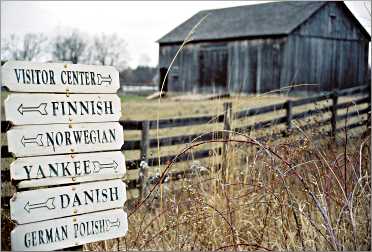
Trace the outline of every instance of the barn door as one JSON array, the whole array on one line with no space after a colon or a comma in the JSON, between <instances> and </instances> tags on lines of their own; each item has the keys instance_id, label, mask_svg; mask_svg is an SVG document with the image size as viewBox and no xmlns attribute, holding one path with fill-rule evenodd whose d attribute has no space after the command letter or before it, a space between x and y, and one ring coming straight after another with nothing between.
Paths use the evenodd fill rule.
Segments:
<instances>
[{"instance_id":1,"label":"barn door","mask_svg":"<svg viewBox=\"0 0 372 252\"><path fill-rule=\"evenodd\" d=\"M159 75L160 73L159 84L159 91L160 91L164 80L168 69L166 68L160 68L160 71ZM168 90L168 77L165 82L164 81L163 92L167 92Z\"/></svg>"},{"instance_id":2,"label":"barn door","mask_svg":"<svg viewBox=\"0 0 372 252\"><path fill-rule=\"evenodd\" d=\"M224 46L210 46L202 48L199 55L199 60L200 66L199 70L200 82L200 88L204 91L212 92L227 91L227 85L228 57L227 48L224 44Z\"/></svg>"}]
</instances>

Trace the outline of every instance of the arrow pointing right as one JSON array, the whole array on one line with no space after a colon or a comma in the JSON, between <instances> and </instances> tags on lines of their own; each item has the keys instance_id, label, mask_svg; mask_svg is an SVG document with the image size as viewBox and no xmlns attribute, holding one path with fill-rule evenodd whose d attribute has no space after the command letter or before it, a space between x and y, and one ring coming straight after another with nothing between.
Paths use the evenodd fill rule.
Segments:
<instances>
[{"instance_id":1,"label":"arrow pointing right","mask_svg":"<svg viewBox=\"0 0 372 252\"><path fill-rule=\"evenodd\" d=\"M118 217L115 221L110 221L112 220L106 219L107 230L106 228L107 232L108 231L112 228L114 227L119 228L120 226L120 221Z\"/></svg>"},{"instance_id":2,"label":"arrow pointing right","mask_svg":"<svg viewBox=\"0 0 372 252\"><path fill-rule=\"evenodd\" d=\"M92 162L94 166L94 172L97 173L102 169L112 169L117 170L118 166L118 164L114 159L113 162L109 163L101 163L98 161L94 161Z\"/></svg>"}]
</instances>

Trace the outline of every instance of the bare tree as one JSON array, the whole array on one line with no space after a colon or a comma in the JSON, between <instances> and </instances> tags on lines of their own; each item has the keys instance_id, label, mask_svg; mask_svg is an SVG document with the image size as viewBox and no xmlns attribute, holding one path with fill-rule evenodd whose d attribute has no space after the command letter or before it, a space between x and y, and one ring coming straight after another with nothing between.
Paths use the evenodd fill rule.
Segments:
<instances>
[{"instance_id":1,"label":"bare tree","mask_svg":"<svg viewBox=\"0 0 372 252\"><path fill-rule=\"evenodd\" d=\"M79 63L84 60L84 56L87 48L87 43L82 34L77 30L73 30L71 33L62 35L60 34L55 38L52 44L52 48L51 52L54 59L62 61L70 61L75 64Z\"/></svg>"},{"instance_id":2,"label":"bare tree","mask_svg":"<svg viewBox=\"0 0 372 252\"><path fill-rule=\"evenodd\" d=\"M129 56L127 49L127 44L124 39L120 38L115 34L107 35L103 33L94 37L93 42L89 51L91 53L90 58L91 56L91 62L95 64L108 65L114 66L120 70L124 69L127 65L127 61Z\"/></svg>"},{"instance_id":3,"label":"bare tree","mask_svg":"<svg viewBox=\"0 0 372 252\"><path fill-rule=\"evenodd\" d=\"M13 60L22 60L31 61L36 59L44 53L46 52L44 45L47 39L45 35L41 33L28 33L23 36L21 36L14 34L10 34L9 38L3 39L2 44L2 59Z\"/></svg>"}]
</instances>

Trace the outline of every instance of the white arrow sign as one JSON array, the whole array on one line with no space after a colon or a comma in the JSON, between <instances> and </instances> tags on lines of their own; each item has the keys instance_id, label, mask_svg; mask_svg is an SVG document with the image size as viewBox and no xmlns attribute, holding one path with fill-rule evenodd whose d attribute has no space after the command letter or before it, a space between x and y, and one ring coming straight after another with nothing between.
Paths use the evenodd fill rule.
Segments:
<instances>
[{"instance_id":1,"label":"white arrow sign","mask_svg":"<svg viewBox=\"0 0 372 252\"><path fill-rule=\"evenodd\" d=\"M21 224L80 214L116 208L123 207L126 200L126 185L119 179L86 183L68 186L47 188L45 189L17 192L10 201L10 205L11 219Z\"/></svg>"},{"instance_id":2,"label":"white arrow sign","mask_svg":"<svg viewBox=\"0 0 372 252\"><path fill-rule=\"evenodd\" d=\"M10 164L10 170L11 180L20 181L17 185L18 188L38 187L42 186L57 185L93 181L104 180L118 178L122 178L126 172L124 155L119 151L112 152L105 152L63 155L45 156L18 158Z\"/></svg>"},{"instance_id":3,"label":"white arrow sign","mask_svg":"<svg viewBox=\"0 0 372 252\"><path fill-rule=\"evenodd\" d=\"M106 123L66 124L60 124L21 126L14 127L7 132L8 145L9 151L18 157L57 154L63 154L85 152L116 150L120 150L124 142L123 129L121 125L117 122L110 122Z\"/></svg>"},{"instance_id":4,"label":"white arrow sign","mask_svg":"<svg viewBox=\"0 0 372 252\"><path fill-rule=\"evenodd\" d=\"M121 209L115 209L113 210L105 211L64 218L16 226L14 230L11 233L11 249L17 251L50 251L98 241L116 238L124 236L128 230L127 214Z\"/></svg>"},{"instance_id":5,"label":"white arrow sign","mask_svg":"<svg viewBox=\"0 0 372 252\"><path fill-rule=\"evenodd\" d=\"M112 94L72 94L67 96L63 94L10 94L4 102L6 120L10 121L15 125L40 124L65 123L96 122L100 122L119 121L121 114L121 102L119 96Z\"/></svg>"},{"instance_id":6,"label":"white arrow sign","mask_svg":"<svg viewBox=\"0 0 372 252\"><path fill-rule=\"evenodd\" d=\"M111 66L106 66L86 65L63 63L39 63L23 61L7 61L2 67L2 84L7 87L10 91L23 92L54 93L115 93L120 87L118 70Z\"/></svg>"}]
</instances>

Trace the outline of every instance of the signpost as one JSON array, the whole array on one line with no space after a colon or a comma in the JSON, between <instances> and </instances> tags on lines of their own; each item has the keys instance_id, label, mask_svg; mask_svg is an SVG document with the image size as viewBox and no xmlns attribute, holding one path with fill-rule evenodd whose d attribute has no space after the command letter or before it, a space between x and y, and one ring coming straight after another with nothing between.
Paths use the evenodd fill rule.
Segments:
<instances>
[{"instance_id":1,"label":"signpost","mask_svg":"<svg viewBox=\"0 0 372 252\"><path fill-rule=\"evenodd\" d=\"M15 221L19 224L27 223L56 218L68 216L74 214L80 214L122 207L126 200L126 189L125 184L119 179L114 180L85 183L76 185L57 187L19 192L14 195L10 202L11 212L11 219Z\"/></svg>"},{"instance_id":2,"label":"signpost","mask_svg":"<svg viewBox=\"0 0 372 252\"><path fill-rule=\"evenodd\" d=\"M20 251L47 251L70 247L96 241L117 238L122 236L128 231L127 217L126 213L121 209L114 209L116 210L103 211L89 214L85 214L61 219L56 219L17 226L11 233L11 245L13 250Z\"/></svg>"},{"instance_id":3,"label":"signpost","mask_svg":"<svg viewBox=\"0 0 372 252\"><path fill-rule=\"evenodd\" d=\"M87 243L124 236L128 230L127 215L122 209L126 199L126 186L121 180L125 172L125 160L121 151L124 141L122 126L117 122L121 115L121 100L115 93L119 88L119 73L115 68L108 66L98 66L57 63L39 63L20 61L8 61L1 67L2 84L11 91L24 93L10 94L4 103L6 119L14 125L7 133L9 151L17 158L10 166L11 179L16 182L17 188L34 188L34 190L16 192L10 201L10 217L18 224L11 233L11 245L13 250L52 250L81 245ZM42 186L54 186L41 189Z\"/></svg>"},{"instance_id":4,"label":"signpost","mask_svg":"<svg viewBox=\"0 0 372 252\"><path fill-rule=\"evenodd\" d=\"M9 151L19 157L42 155L73 153L116 150L120 150L124 142L123 130L121 125L117 122L107 122L109 123L63 124L59 124L23 126L14 127L7 132L8 143Z\"/></svg>"},{"instance_id":5,"label":"signpost","mask_svg":"<svg viewBox=\"0 0 372 252\"><path fill-rule=\"evenodd\" d=\"M21 181L16 185L20 188L26 188L55 185L103 180L118 178L122 178L126 172L124 155L119 151L111 152L90 153L67 155L44 156L21 158L16 159L13 163L10 164L10 171L11 179L15 181Z\"/></svg>"},{"instance_id":6,"label":"signpost","mask_svg":"<svg viewBox=\"0 0 372 252\"><path fill-rule=\"evenodd\" d=\"M69 123L108 121L119 121L121 114L121 102L119 96L112 94L102 94L98 95L94 94L71 94L67 96L63 94L52 94L48 95L44 94L10 94L5 101L5 115L6 119L16 125L35 124Z\"/></svg>"},{"instance_id":7,"label":"signpost","mask_svg":"<svg viewBox=\"0 0 372 252\"><path fill-rule=\"evenodd\" d=\"M61 63L39 63L23 61L7 61L2 67L2 84L7 87L10 91L20 92L43 93L114 93L120 88L119 73L113 66L103 66L85 65Z\"/></svg>"}]
</instances>

